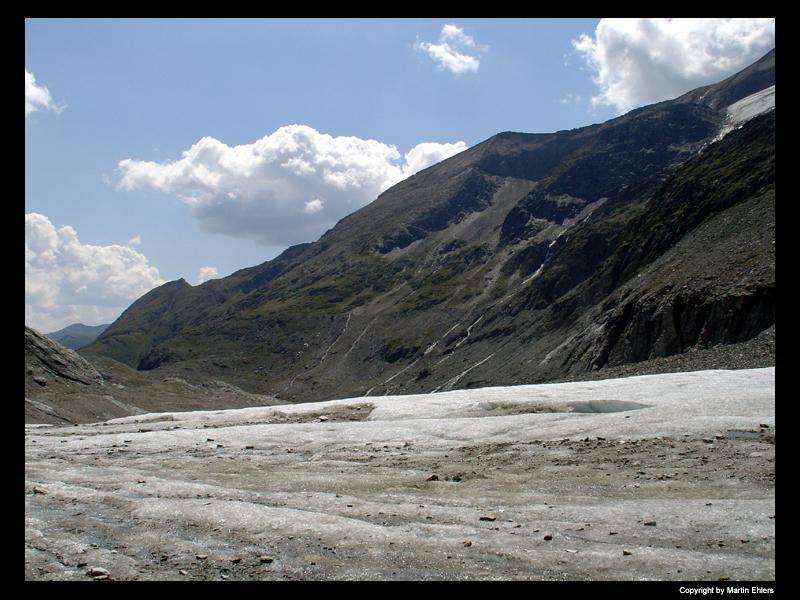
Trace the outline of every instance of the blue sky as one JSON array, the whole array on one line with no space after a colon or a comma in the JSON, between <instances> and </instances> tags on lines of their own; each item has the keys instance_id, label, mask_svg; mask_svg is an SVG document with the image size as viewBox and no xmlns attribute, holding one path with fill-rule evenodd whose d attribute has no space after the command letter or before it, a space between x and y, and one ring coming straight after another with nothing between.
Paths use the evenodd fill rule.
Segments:
<instances>
[{"instance_id":1,"label":"blue sky","mask_svg":"<svg viewBox=\"0 0 800 600\"><path fill-rule=\"evenodd\" d=\"M735 72L774 47L774 20L650 22L585 19L28 19L25 28L26 108L25 125L26 323L49 332L76 321L93 324L112 321L129 303L158 283L183 277L192 284L268 260L292 243L314 240L327 228L405 176L502 131L548 132L602 122L633 107L672 97Z\"/></svg>"}]
</instances>

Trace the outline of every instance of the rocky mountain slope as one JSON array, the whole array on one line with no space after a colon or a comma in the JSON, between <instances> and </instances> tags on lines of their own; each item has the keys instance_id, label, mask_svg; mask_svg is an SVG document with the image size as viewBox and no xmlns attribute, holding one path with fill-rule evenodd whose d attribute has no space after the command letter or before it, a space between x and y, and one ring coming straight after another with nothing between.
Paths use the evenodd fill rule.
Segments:
<instances>
[{"instance_id":1,"label":"rocky mountain slope","mask_svg":"<svg viewBox=\"0 0 800 600\"><path fill-rule=\"evenodd\" d=\"M26 385L34 384L44 386L51 382L63 383L72 382L85 385L98 385L102 383L102 377L95 367L75 352L64 347L33 329L25 326L25 351Z\"/></svg>"},{"instance_id":2,"label":"rocky mountain slope","mask_svg":"<svg viewBox=\"0 0 800 600\"><path fill-rule=\"evenodd\" d=\"M540 382L732 344L745 344L774 325L774 86L774 50L754 65L718 84L696 90L674 100L644 107L602 124L549 134L501 133L394 186L369 205L343 219L316 242L292 247L274 260L195 287L182 280L165 284L139 299L93 343L80 351L85 357L110 357L137 369L200 380L214 378L292 401ZM750 367L773 365L773 356L762 356Z\"/></svg>"},{"instance_id":3,"label":"rocky mountain slope","mask_svg":"<svg viewBox=\"0 0 800 600\"><path fill-rule=\"evenodd\" d=\"M96 339L109 325L105 324L94 326L88 326L80 323L76 323L54 332L44 334L54 341L69 349L76 350L87 345Z\"/></svg>"},{"instance_id":4,"label":"rocky mountain slope","mask_svg":"<svg viewBox=\"0 0 800 600\"><path fill-rule=\"evenodd\" d=\"M177 410L203 410L221 406L232 407L264 406L277 403L272 397L248 393L231 384L213 379L196 386L180 378L164 377L156 373L138 372L123 364L105 357L96 357L91 364L75 352L62 346L31 328L25 327L25 422L31 424L72 424L93 422L154 411Z\"/></svg>"}]
</instances>

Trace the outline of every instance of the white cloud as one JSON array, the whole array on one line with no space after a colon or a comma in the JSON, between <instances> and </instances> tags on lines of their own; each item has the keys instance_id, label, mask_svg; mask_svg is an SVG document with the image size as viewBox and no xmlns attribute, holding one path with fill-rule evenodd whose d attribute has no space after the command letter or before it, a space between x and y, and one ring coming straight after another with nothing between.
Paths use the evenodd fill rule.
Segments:
<instances>
[{"instance_id":1,"label":"white cloud","mask_svg":"<svg viewBox=\"0 0 800 600\"><path fill-rule=\"evenodd\" d=\"M141 239L140 235L137 235L133 237L125 244L128 246L137 246L141 244Z\"/></svg>"},{"instance_id":2,"label":"white cloud","mask_svg":"<svg viewBox=\"0 0 800 600\"><path fill-rule=\"evenodd\" d=\"M452 144L424 143L413 148L402 157L396 147L355 137L333 137L303 125L288 125L247 145L229 146L211 137L204 137L184 152L179 160L161 162L126 159L119 162L119 188L127 190L149 187L176 195L188 205L204 230L236 237L248 237L267 245L286 245L314 240L343 217L373 200L383 191L416 172L468 148L463 141Z\"/></svg>"},{"instance_id":3,"label":"white cloud","mask_svg":"<svg viewBox=\"0 0 800 600\"><path fill-rule=\"evenodd\" d=\"M775 19L724 18L706 19L695 18L673 19L602 19L597 26L594 37L584 34L572 42L574 47L594 72L594 80L601 92L592 98L592 104L614 106L619 114L639 106L673 98L698 87L719 81L754 62L775 45Z\"/></svg>"},{"instance_id":4,"label":"white cloud","mask_svg":"<svg viewBox=\"0 0 800 600\"><path fill-rule=\"evenodd\" d=\"M309 214L314 214L319 212L323 209L324 203L321 199L317 198L306 202L304 206L303 212Z\"/></svg>"},{"instance_id":5,"label":"white cloud","mask_svg":"<svg viewBox=\"0 0 800 600\"><path fill-rule=\"evenodd\" d=\"M49 91L46 87L37 84L34 75L25 69L25 117L27 118L30 114L39 110L51 110L59 114L64 107L55 104Z\"/></svg>"},{"instance_id":6,"label":"white cloud","mask_svg":"<svg viewBox=\"0 0 800 600\"><path fill-rule=\"evenodd\" d=\"M156 268L150 264L145 256L128 247L120 245L98 246L81 244L74 229L68 225L56 229L46 216L36 213L27 213L25 217L25 283L26 323L43 332L53 331L75 322L95 324L111 322L135 299L164 282Z\"/></svg>"},{"instance_id":7,"label":"white cloud","mask_svg":"<svg viewBox=\"0 0 800 600\"><path fill-rule=\"evenodd\" d=\"M453 24L446 24L442 29L440 36L440 39L444 41L451 41L456 44L467 47L475 47L477 46L473 38L463 32L463 29Z\"/></svg>"},{"instance_id":8,"label":"white cloud","mask_svg":"<svg viewBox=\"0 0 800 600\"><path fill-rule=\"evenodd\" d=\"M423 42L418 42L414 45L415 49L426 52L438 65L439 70L447 69L456 74L468 72L476 72L480 66L480 55L488 51L488 46L478 45L472 37L464 33L463 29L453 24L445 24L440 32L439 43Z\"/></svg>"},{"instance_id":9,"label":"white cloud","mask_svg":"<svg viewBox=\"0 0 800 600\"><path fill-rule=\"evenodd\" d=\"M402 169L404 178L467 149L465 142L460 141L455 143L439 143L429 142L421 143L417 145L404 155L405 165Z\"/></svg>"},{"instance_id":10,"label":"white cloud","mask_svg":"<svg viewBox=\"0 0 800 600\"><path fill-rule=\"evenodd\" d=\"M213 278L217 278L219 274L217 268L212 266L204 266L199 269L198 276L198 284L201 284Z\"/></svg>"}]
</instances>

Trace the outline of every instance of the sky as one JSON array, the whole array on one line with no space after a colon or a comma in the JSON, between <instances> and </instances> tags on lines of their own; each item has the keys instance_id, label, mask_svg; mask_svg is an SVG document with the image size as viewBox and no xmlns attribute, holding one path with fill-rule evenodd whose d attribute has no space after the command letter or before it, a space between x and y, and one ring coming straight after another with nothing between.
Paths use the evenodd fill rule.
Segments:
<instances>
[{"instance_id":1,"label":"sky","mask_svg":"<svg viewBox=\"0 0 800 600\"><path fill-rule=\"evenodd\" d=\"M416 172L503 131L541 133L586 126L721 80L753 62L775 46L775 19L399 19L36 19L25 20L25 266L26 324L47 333L77 322L92 325L112 322L137 298L164 282L181 278L194 285L270 260L290 245L313 241L343 217L374 200L382 191Z\"/></svg>"}]
</instances>

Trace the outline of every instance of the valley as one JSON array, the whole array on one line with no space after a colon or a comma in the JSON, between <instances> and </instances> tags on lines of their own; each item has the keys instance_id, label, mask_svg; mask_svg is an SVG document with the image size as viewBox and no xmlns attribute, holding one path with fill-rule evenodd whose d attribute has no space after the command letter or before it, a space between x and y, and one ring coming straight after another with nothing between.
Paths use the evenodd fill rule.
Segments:
<instances>
[{"instance_id":1,"label":"valley","mask_svg":"<svg viewBox=\"0 0 800 600\"><path fill-rule=\"evenodd\" d=\"M401 181L312 241L287 248L274 259L193 286L182 278L148 290L108 326L73 325L47 336L25 326L25 580L286 580L771 581L775 579L775 50L728 79L588 127L547 133L502 132Z\"/></svg>"}]
</instances>

